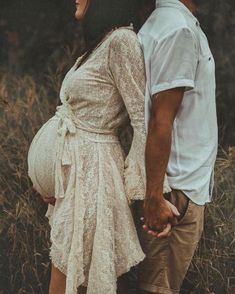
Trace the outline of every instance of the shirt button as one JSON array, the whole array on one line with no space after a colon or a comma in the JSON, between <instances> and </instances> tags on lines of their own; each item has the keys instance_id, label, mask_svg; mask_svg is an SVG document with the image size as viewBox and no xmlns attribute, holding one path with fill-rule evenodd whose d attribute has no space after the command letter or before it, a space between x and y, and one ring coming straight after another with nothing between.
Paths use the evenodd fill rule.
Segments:
<instances>
[{"instance_id":1,"label":"shirt button","mask_svg":"<svg viewBox=\"0 0 235 294\"><path fill-rule=\"evenodd\" d=\"M199 26L199 22L197 20L196 25L197 26Z\"/></svg>"}]
</instances>

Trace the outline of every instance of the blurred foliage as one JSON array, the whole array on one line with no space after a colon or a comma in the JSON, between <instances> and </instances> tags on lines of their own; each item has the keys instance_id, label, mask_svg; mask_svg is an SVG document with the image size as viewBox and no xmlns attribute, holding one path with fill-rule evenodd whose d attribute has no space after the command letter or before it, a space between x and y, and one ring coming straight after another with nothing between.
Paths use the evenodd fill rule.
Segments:
<instances>
[{"instance_id":1,"label":"blurred foliage","mask_svg":"<svg viewBox=\"0 0 235 294\"><path fill-rule=\"evenodd\" d=\"M49 68L56 70L58 63L68 51L73 53L71 63L75 60L81 49L83 41L79 23L75 19L74 15L75 11L74 1L62 0L43 0L39 1L33 0L20 0L14 1L0 0L0 56L1 68L5 67L9 71L20 73L29 73L42 79ZM218 119L220 130L220 144L224 146L231 146L235 144L235 133L234 129L235 121L235 108L234 104L235 90L234 84L235 78L235 0L205 0L198 16L202 27L208 37L216 62ZM69 68L70 64L69 62L65 70Z\"/></svg>"}]
</instances>

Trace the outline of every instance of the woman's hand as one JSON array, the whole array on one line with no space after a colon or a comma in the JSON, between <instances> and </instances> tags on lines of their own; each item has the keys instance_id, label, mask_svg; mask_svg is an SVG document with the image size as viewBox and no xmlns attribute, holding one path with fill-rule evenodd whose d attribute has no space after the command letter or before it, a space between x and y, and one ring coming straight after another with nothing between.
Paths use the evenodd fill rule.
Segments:
<instances>
[{"instance_id":1,"label":"woman's hand","mask_svg":"<svg viewBox=\"0 0 235 294\"><path fill-rule=\"evenodd\" d=\"M54 207L56 200L56 198L54 197L43 196L41 195L42 200L46 203L49 204L53 205ZM33 186L33 190L37 192L37 191Z\"/></svg>"},{"instance_id":2,"label":"woman's hand","mask_svg":"<svg viewBox=\"0 0 235 294\"><path fill-rule=\"evenodd\" d=\"M41 196L44 202L48 204L50 204L54 206L55 206L56 198L54 197Z\"/></svg>"}]
</instances>

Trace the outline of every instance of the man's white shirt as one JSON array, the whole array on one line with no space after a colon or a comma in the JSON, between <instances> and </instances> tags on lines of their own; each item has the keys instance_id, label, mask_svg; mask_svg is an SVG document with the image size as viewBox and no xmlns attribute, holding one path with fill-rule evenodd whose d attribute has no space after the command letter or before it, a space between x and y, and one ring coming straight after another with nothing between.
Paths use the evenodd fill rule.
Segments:
<instances>
[{"instance_id":1,"label":"man's white shirt","mask_svg":"<svg viewBox=\"0 0 235 294\"><path fill-rule=\"evenodd\" d=\"M218 133L215 98L215 66L213 57L209 47L207 39L200 26L199 22L188 9L187 7L178 0L156 0L156 8L141 29L138 36L143 48L145 60L147 80L145 103L145 113L146 129L149 121L152 96L162 91L172 89L178 87L185 87L186 89L183 100L174 122L172 137L172 144L170 158L168 163L167 172L168 181L171 188L181 190L194 202L201 205L211 201L212 192L214 181L214 165L217 153L218 139Z\"/></svg>"}]
</instances>

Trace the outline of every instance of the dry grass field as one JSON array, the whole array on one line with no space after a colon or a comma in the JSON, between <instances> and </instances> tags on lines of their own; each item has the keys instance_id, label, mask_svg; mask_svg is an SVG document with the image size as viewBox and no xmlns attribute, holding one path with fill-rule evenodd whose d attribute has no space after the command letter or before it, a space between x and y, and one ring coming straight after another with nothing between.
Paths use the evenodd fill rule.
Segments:
<instances>
[{"instance_id":1,"label":"dry grass field","mask_svg":"<svg viewBox=\"0 0 235 294\"><path fill-rule=\"evenodd\" d=\"M46 206L32 189L32 185L27 175L27 153L29 145L35 133L48 118L53 115L55 107L59 101L57 97L62 75L58 72L47 76L40 86L31 76L19 76L5 73L1 74L0 85L1 108L0 115L1 138L0 147L0 164L1 168L0 183L0 241L0 270L1 274L0 287L0 294L30 293L35 294L46 294L50 272L50 264L48 254L48 249L50 245L49 236L49 226L44 215ZM214 193L214 201L206 208L205 230L195 257L184 285L185 293L200 293L233 294L235 290L235 245L234 224L235 202L235 146L225 150L220 147L216 167L216 183Z\"/></svg>"}]
</instances>

